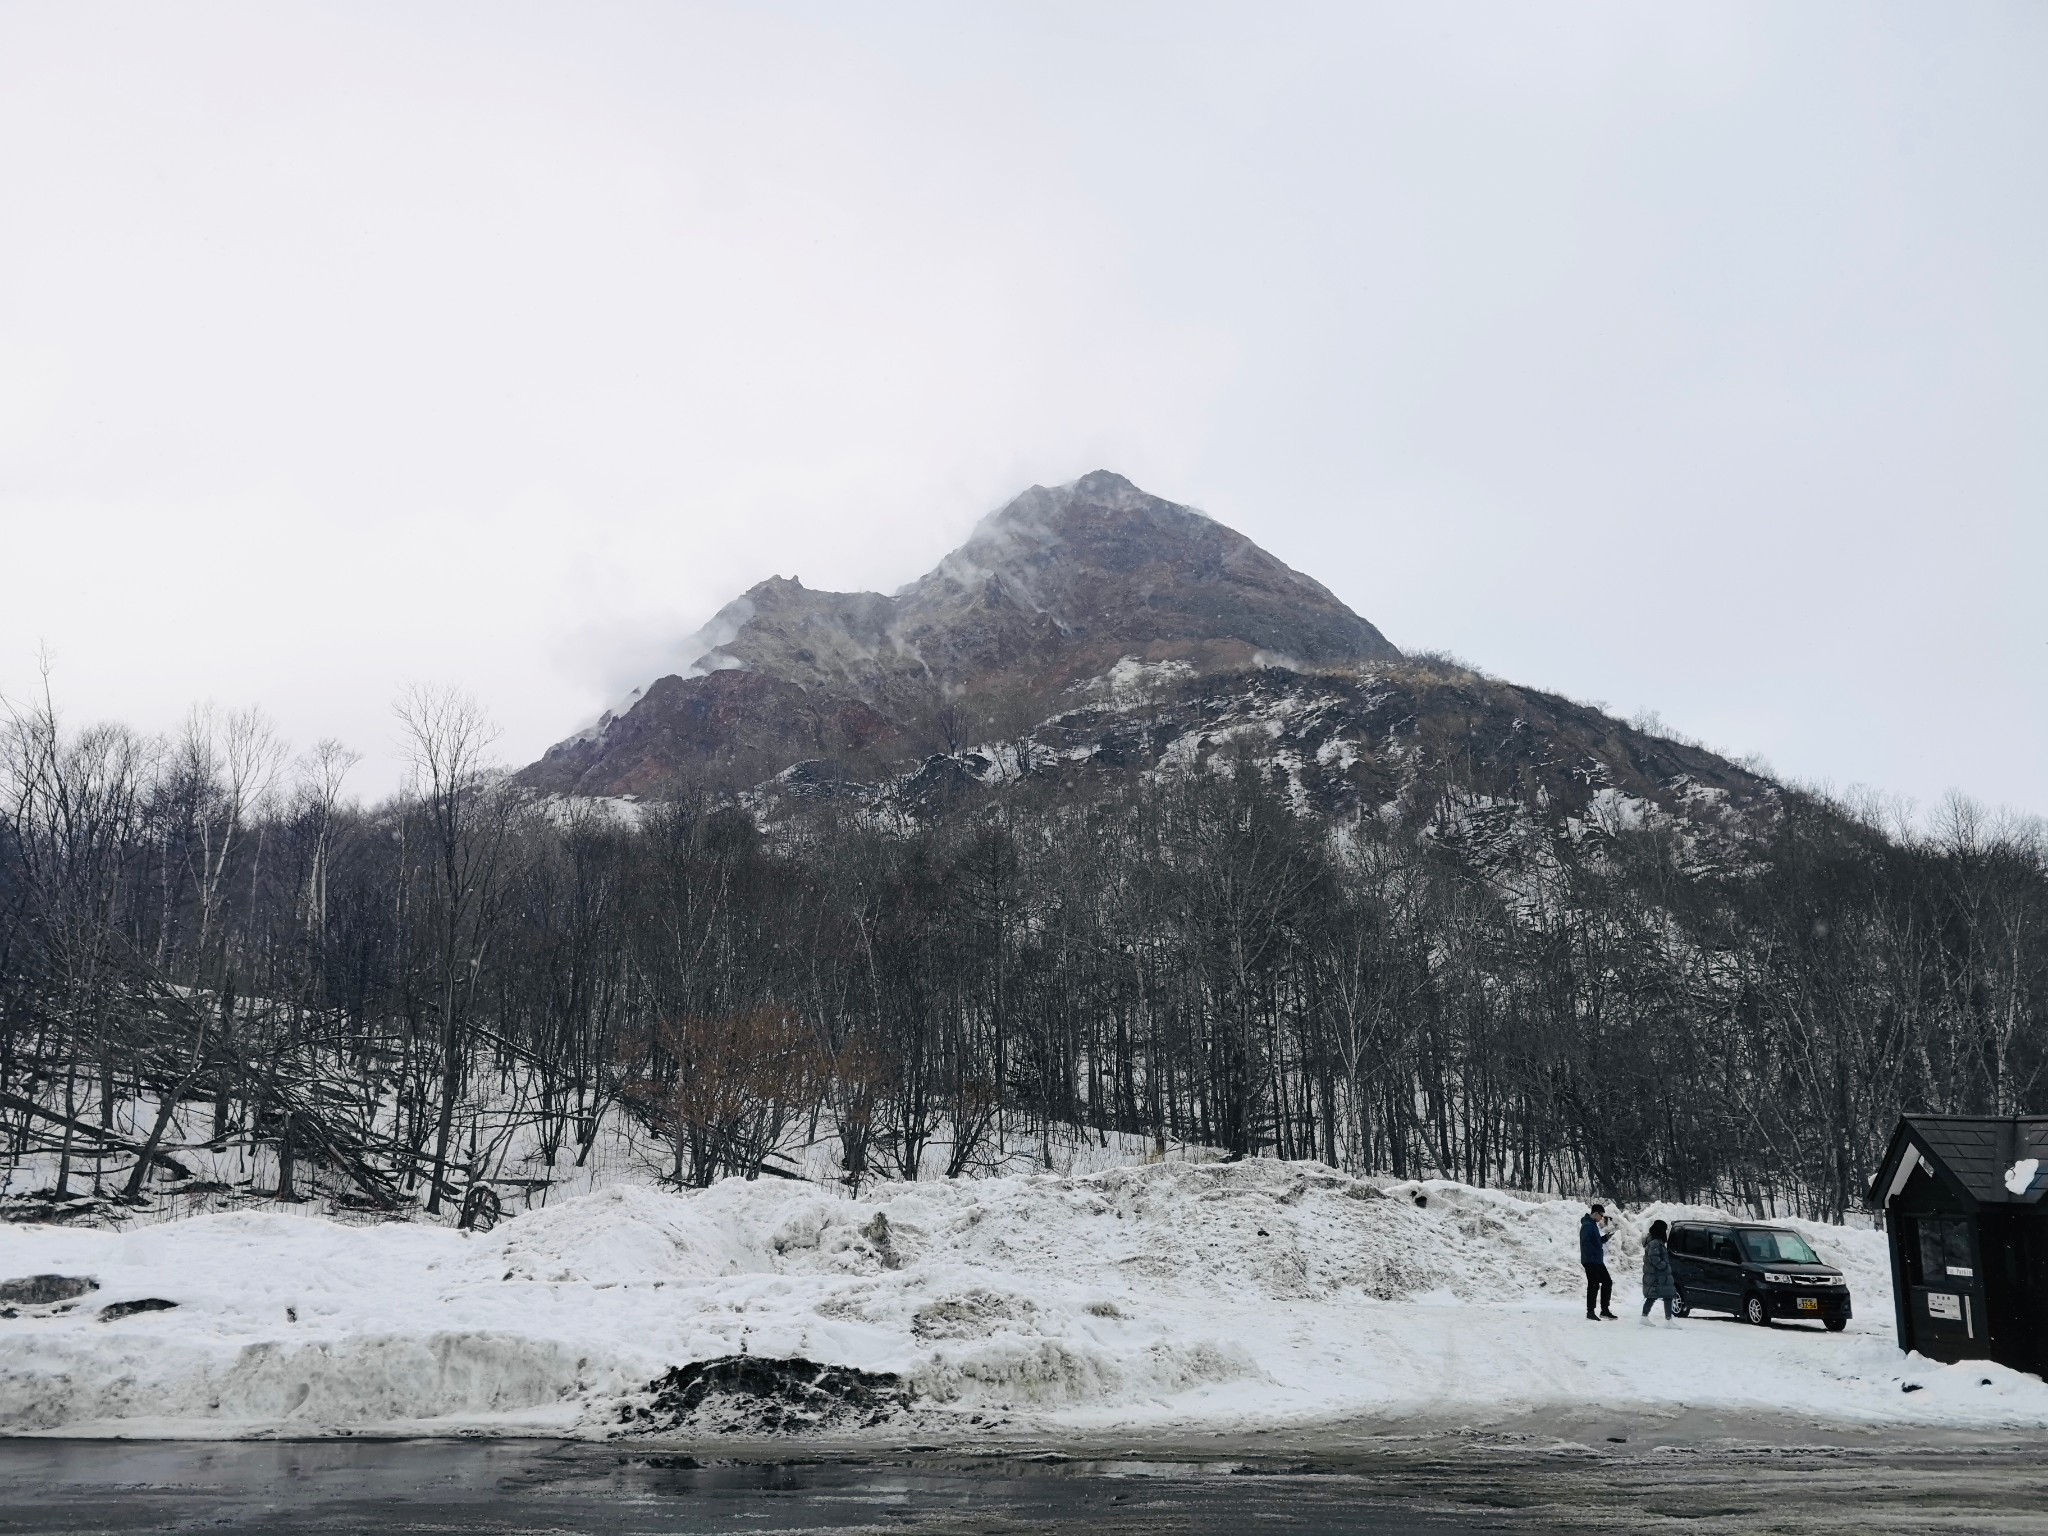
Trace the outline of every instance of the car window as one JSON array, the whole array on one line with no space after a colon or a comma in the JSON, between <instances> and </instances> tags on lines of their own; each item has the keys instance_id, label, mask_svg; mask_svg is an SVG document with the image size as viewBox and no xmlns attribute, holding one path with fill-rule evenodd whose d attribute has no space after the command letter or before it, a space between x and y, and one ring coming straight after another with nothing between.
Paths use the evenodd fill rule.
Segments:
<instances>
[{"instance_id":1,"label":"car window","mask_svg":"<svg viewBox=\"0 0 2048 1536\"><path fill-rule=\"evenodd\" d=\"M1807 1243L1795 1233L1778 1230L1753 1230L1740 1233L1741 1243L1751 1263L1819 1263L1818 1257Z\"/></svg>"},{"instance_id":2,"label":"car window","mask_svg":"<svg viewBox=\"0 0 2048 1536\"><path fill-rule=\"evenodd\" d=\"M1742 1262L1742 1258L1731 1233L1724 1231L1716 1231L1711 1234L1711 1244L1710 1255L1713 1259L1736 1263Z\"/></svg>"},{"instance_id":3,"label":"car window","mask_svg":"<svg viewBox=\"0 0 2048 1536\"><path fill-rule=\"evenodd\" d=\"M1679 1227L1672 1230L1669 1242L1670 1251L1676 1254L1691 1254L1695 1252L1696 1231L1690 1228Z\"/></svg>"}]
</instances>

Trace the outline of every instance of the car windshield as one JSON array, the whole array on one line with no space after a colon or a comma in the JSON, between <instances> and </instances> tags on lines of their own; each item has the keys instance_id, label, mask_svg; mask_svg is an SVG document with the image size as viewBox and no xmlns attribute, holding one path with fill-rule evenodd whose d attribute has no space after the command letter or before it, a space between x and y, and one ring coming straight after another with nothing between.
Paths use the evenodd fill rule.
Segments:
<instances>
[{"instance_id":1,"label":"car windshield","mask_svg":"<svg viewBox=\"0 0 2048 1536\"><path fill-rule=\"evenodd\" d=\"M1740 1234L1743 1246L1751 1262L1766 1263L1774 1262L1812 1264L1820 1262L1813 1249L1795 1233L1778 1230L1745 1231Z\"/></svg>"}]
</instances>

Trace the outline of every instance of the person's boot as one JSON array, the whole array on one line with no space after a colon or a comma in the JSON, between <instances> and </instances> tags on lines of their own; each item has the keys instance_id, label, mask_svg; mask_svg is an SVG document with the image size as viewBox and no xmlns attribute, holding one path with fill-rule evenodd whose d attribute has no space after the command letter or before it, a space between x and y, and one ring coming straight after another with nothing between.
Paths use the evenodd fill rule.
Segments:
<instances>
[{"instance_id":1,"label":"person's boot","mask_svg":"<svg viewBox=\"0 0 2048 1536\"><path fill-rule=\"evenodd\" d=\"M1603 1308L1599 1315L1600 1320L1619 1320L1617 1315L1610 1310Z\"/></svg>"}]
</instances>

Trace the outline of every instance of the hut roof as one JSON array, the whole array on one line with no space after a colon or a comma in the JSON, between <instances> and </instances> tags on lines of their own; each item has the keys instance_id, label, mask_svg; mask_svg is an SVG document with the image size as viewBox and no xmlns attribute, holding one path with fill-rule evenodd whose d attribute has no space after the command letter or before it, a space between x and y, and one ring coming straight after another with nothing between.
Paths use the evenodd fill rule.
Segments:
<instances>
[{"instance_id":1,"label":"hut roof","mask_svg":"<svg viewBox=\"0 0 2048 1536\"><path fill-rule=\"evenodd\" d=\"M1881 1208L1902 1186L1918 1160L1972 1203L1983 1205L2032 1205L2048 1193L2048 1117L2006 1117L1909 1115L1902 1118L1868 1193L1868 1205Z\"/></svg>"}]
</instances>

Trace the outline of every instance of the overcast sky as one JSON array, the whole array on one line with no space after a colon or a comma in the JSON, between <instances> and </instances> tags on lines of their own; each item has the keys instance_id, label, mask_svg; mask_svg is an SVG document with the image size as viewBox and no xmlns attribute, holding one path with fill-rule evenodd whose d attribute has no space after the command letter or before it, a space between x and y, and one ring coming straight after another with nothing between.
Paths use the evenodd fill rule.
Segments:
<instances>
[{"instance_id":1,"label":"overcast sky","mask_svg":"<svg viewBox=\"0 0 2048 1536\"><path fill-rule=\"evenodd\" d=\"M1934 800L1950 787L2037 813L2048 797L2048 5L1543 5L847 4L0 4L0 692L31 688L42 643L69 716L171 728L192 701L261 702L299 744L333 734L367 754L353 787L374 794L397 782L391 699L409 681L466 684L502 723L501 755L522 762L673 662L675 643L732 595L771 573L819 587L892 589L923 571L1017 489L1107 467L1219 517L1322 581L1404 648L1446 648L1500 676L1637 712L1798 778Z\"/></svg>"}]
</instances>

